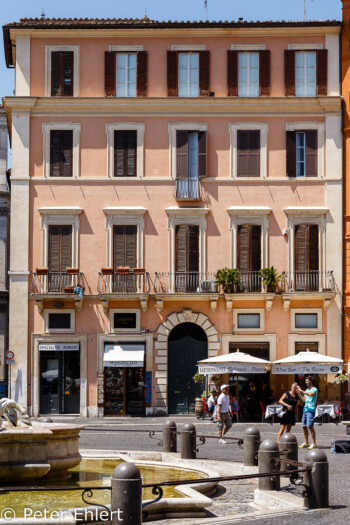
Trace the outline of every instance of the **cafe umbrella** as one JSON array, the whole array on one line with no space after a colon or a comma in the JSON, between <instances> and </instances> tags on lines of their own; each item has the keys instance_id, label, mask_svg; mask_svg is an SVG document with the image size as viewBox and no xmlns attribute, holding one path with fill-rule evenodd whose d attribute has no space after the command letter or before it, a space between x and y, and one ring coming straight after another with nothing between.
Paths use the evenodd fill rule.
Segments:
<instances>
[{"instance_id":1,"label":"cafe umbrella","mask_svg":"<svg viewBox=\"0 0 350 525\"><path fill-rule=\"evenodd\" d=\"M239 351L238 348L236 352L221 355L202 360L197 363L199 373L206 376L206 391L207 389L207 380L209 375L232 374L236 374L237 379L236 382L236 395L238 398L238 374L265 374L270 368L271 362Z\"/></svg>"}]
</instances>

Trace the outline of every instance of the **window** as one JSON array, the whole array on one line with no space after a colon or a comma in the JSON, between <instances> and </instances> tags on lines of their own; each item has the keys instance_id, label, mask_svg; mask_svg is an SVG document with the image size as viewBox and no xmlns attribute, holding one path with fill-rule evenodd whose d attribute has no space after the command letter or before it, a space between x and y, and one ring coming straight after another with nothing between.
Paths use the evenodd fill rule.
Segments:
<instances>
[{"instance_id":1,"label":"window","mask_svg":"<svg viewBox=\"0 0 350 525\"><path fill-rule=\"evenodd\" d=\"M199 186L198 179L207 176L207 133L204 131L186 131L178 130L176 133L176 177L177 181L176 190L176 198L199 198Z\"/></svg>"},{"instance_id":2,"label":"window","mask_svg":"<svg viewBox=\"0 0 350 525\"><path fill-rule=\"evenodd\" d=\"M256 329L260 328L260 314L238 314L237 319L238 317L238 328L243 329Z\"/></svg>"},{"instance_id":3,"label":"window","mask_svg":"<svg viewBox=\"0 0 350 525\"><path fill-rule=\"evenodd\" d=\"M318 325L317 320L317 314L295 314L295 328L298 329L317 329Z\"/></svg>"},{"instance_id":4,"label":"window","mask_svg":"<svg viewBox=\"0 0 350 525\"><path fill-rule=\"evenodd\" d=\"M105 52L105 92L106 96L129 97L142 97L147 96L147 73L148 56L147 51L127 52L112 51Z\"/></svg>"},{"instance_id":5,"label":"window","mask_svg":"<svg viewBox=\"0 0 350 525\"><path fill-rule=\"evenodd\" d=\"M237 177L260 177L260 131L254 130L245 131L241 130L237 130Z\"/></svg>"},{"instance_id":6,"label":"window","mask_svg":"<svg viewBox=\"0 0 350 525\"><path fill-rule=\"evenodd\" d=\"M238 267L240 271L240 283L241 291L243 292L260 291L260 279L257 272L261 269L261 226L255 225L243 224L238 226L237 247L238 251L237 255Z\"/></svg>"},{"instance_id":7,"label":"window","mask_svg":"<svg viewBox=\"0 0 350 525\"><path fill-rule=\"evenodd\" d=\"M255 97L259 96L259 54L256 52L240 52L238 56L239 60L238 88L238 95L241 97Z\"/></svg>"},{"instance_id":8,"label":"window","mask_svg":"<svg viewBox=\"0 0 350 525\"><path fill-rule=\"evenodd\" d=\"M326 49L302 50L289 49L285 51L285 92L286 96L307 96L311 97L327 95L328 71L328 53Z\"/></svg>"},{"instance_id":9,"label":"window","mask_svg":"<svg viewBox=\"0 0 350 525\"><path fill-rule=\"evenodd\" d=\"M317 177L318 173L318 133L315 129L311 131L287 131L287 175L290 177Z\"/></svg>"},{"instance_id":10,"label":"window","mask_svg":"<svg viewBox=\"0 0 350 525\"><path fill-rule=\"evenodd\" d=\"M50 177L73 177L73 130L50 130Z\"/></svg>"},{"instance_id":11,"label":"window","mask_svg":"<svg viewBox=\"0 0 350 525\"><path fill-rule=\"evenodd\" d=\"M291 332L322 332L322 308L313 309L307 308L292 308L290 317L291 323Z\"/></svg>"},{"instance_id":12,"label":"window","mask_svg":"<svg viewBox=\"0 0 350 525\"><path fill-rule=\"evenodd\" d=\"M75 332L75 310L71 309L64 309L58 310L44 309L44 320L45 332L71 332L69 333Z\"/></svg>"},{"instance_id":13,"label":"window","mask_svg":"<svg viewBox=\"0 0 350 525\"><path fill-rule=\"evenodd\" d=\"M167 52L167 72L168 96L192 97L205 96L209 96L209 51L187 52L181 52L172 50Z\"/></svg>"},{"instance_id":14,"label":"window","mask_svg":"<svg viewBox=\"0 0 350 525\"><path fill-rule=\"evenodd\" d=\"M73 85L74 71L73 67L74 63L74 51L56 51L51 53L51 96L73 96Z\"/></svg>"},{"instance_id":15,"label":"window","mask_svg":"<svg viewBox=\"0 0 350 525\"><path fill-rule=\"evenodd\" d=\"M136 84L137 62L137 57L136 53L117 53L116 74L116 96L121 97L136 97Z\"/></svg>"},{"instance_id":16,"label":"window","mask_svg":"<svg viewBox=\"0 0 350 525\"><path fill-rule=\"evenodd\" d=\"M196 291L199 285L199 225L188 225L182 224L175 227L175 292L191 292Z\"/></svg>"},{"instance_id":17,"label":"window","mask_svg":"<svg viewBox=\"0 0 350 525\"><path fill-rule=\"evenodd\" d=\"M72 266L72 225L50 225L48 232L49 236L48 241L48 288L49 292L63 292L66 286L72 286L73 281L71 276L67 272L67 268Z\"/></svg>"},{"instance_id":18,"label":"window","mask_svg":"<svg viewBox=\"0 0 350 525\"><path fill-rule=\"evenodd\" d=\"M129 130L127 131L114 131L114 177L137 177L137 130Z\"/></svg>"},{"instance_id":19,"label":"window","mask_svg":"<svg viewBox=\"0 0 350 525\"><path fill-rule=\"evenodd\" d=\"M310 351L311 352L319 352L319 344L320 343L312 341L314 342L296 342L295 345L295 354L302 352Z\"/></svg>"},{"instance_id":20,"label":"window","mask_svg":"<svg viewBox=\"0 0 350 525\"><path fill-rule=\"evenodd\" d=\"M241 309L233 308L233 332L265 332L265 308L255 309Z\"/></svg>"},{"instance_id":21,"label":"window","mask_svg":"<svg viewBox=\"0 0 350 525\"><path fill-rule=\"evenodd\" d=\"M194 97L198 96L199 90L199 53L179 53L178 62L179 73L178 82L178 96L183 97Z\"/></svg>"},{"instance_id":22,"label":"window","mask_svg":"<svg viewBox=\"0 0 350 525\"><path fill-rule=\"evenodd\" d=\"M319 288L319 228L317 224L299 224L295 226L295 267L294 284L296 291L317 291Z\"/></svg>"},{"instance_id":23,"label":"window","mask_svg":"<svg viewBox=\"0 0 350 525\"><path fill-rule=\"evenodd\" d=\"M111 331L118 332L140 332L140 309L110 309L110 319Z\"/></svg>"},{"instance_id":24,"label":"window","mask_svg":"<svg viewBox=\"0 0 350 525\"><path fill-rule=\"evenodd\" d=\"M306 137L304 132L297 132L296 135L296 177L304 177L306 173L306 164L305 160L306 156Z\"/></svg>"},{"instance_id":25,"label":"window","mask_svg":"<svg viewBox=\"0 0 350 525\"><path fill-rule=\"evenodd\" d=\"M265 96L270 96L270 50L261 49L262 46L250 46L232 45L232 49L227 52L227 72L228 96L252 97Z\"/></svg>"}]
</instances>

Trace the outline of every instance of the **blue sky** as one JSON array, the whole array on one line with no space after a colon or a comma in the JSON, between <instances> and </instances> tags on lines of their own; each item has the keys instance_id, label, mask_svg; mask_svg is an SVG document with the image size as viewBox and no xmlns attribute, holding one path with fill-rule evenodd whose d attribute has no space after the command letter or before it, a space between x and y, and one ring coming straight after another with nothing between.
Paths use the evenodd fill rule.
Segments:
<instances>
[{"instance_id":1,"label":"blue sky","mask_svg":"<svg viewBox=\"0 0 350 525\"><path fill-rule=\"evenodd\" d=\"M2 0L0 12L0 19L1 25L27 17L40 17L43 8L47 17L51 18L55 17L70 18L78 17L105 18L142 18L146 11L150 18L160 20L196 20L205 19L204 0L177 0L173 3L169 0L62 0L58 2L53 0ZM241 17L247 20L304 20L304 0L208 0L208 20L235 20ZM341 0L306 0L307 10L307 18L320 20L341 18ZM0 97L13 94L14 74L13 70L7 70L5 66L3 48L0 52Z\"/></svg>"}]
</instances>

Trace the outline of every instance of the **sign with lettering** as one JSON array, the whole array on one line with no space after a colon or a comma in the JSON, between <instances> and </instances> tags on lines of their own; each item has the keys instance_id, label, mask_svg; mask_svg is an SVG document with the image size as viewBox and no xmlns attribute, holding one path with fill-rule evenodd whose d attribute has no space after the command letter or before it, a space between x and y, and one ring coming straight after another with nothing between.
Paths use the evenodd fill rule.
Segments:
<instances>
[{"instance_id":1,"label":"sign with lettering","mask_svg":"<svg viewBox=\"0 0 350 525\"><path fill-rule=\"evenodd\" d=\"M235 374L239 373L246 374L262 374L267 372L265 365L248 365L242 364L236 363L238 364L233 364L221 365L217 364L207 365L198 365L199 373L204 375L217 374Z\"/></svg>"},{"instance_id":2,"label":"sign with lettering","mask_svg":"<svg viewBox=\"0 0 350 525\"><path fill-rule=\"evenodd\" d=\"M337 365L328 365L306 364L301 364L281 365L276 364L272 366L272 373L275 374L327 374L338 373L342 371L342 367Z\"/></svg>"},{"instance_id":3,"label":"sign with lettering","mask_svg":"<svg viewBox=\"0 0 350 525\"><path fill-rule=\"evenodd\" d=\"M40 344L39 345L39 351L79 351L80 349L80 344L78 343L42 343Z\"/></svg>"}]
</instances>

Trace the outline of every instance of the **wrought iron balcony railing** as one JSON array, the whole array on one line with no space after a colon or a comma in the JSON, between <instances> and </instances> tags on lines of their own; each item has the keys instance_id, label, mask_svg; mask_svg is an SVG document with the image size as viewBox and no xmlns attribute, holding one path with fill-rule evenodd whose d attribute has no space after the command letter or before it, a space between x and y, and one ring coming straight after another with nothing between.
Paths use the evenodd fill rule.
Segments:
<instances>
[{"instance_id":1,"label":"wrought iron balcony railing","mask_svg":"<svg viewBox=\"0 0 350 525\"><path fill-rule=\"evenodd\" d=\"M218 293L218 288L216 284L216 273L188 272L155 272L154 291L157 294L167 294L172 293L181 294L185 294L189 293L198 294Z\"/></svg>"},{"instance_id":2,"label":"wrought iron balcony railing","mask_svg":"<svg viewBox=\"0 0 350 525\"><path fill-rule=\"evenodd\" d=\"M115 270L109 274L104 274L103 272L99 272L98 283L98 294L148 294L151 290L151 284L150 277L148 272L136 273L132 270L127 273L121 273Z\"/></svg>"},{"instance_id":3,"label":"wrought iron balcony railing","mask_svg":"<svg viewBox=\"0 0 350 525\"><path fill-rule=\"evenodd\" d=\"M46 272L40 271L33 273L32 286L32 293L43 294L61 295L64 294L82 293L85 289L84 282L85 280L84 273L77 270L73 272L55 272L48 270Z\"/></svg>"},{"instance_id":4,"label":"wrought iron balcony railing","mask_svg":"<svg viewBox=\"0 0 350 525\"><path fill-rule=\"evenodd\" d=\"M187 179L176 179L176 190L175 195L177 199L190 200L201 199L201 185L199 179L191 179L185 178Z\"/></svg>"},{"instance_id":5,"label":"wrought iron balcony railing","mask_svg":"<svg viewBox=\"0 0 350 525\"><path fill-rule=\"evenodd\" d=\"M295 271L293 272L283 272L282 291L287 293L318 292L335 291L335 282L333 274L333 271Z\"/></svg>"}]
</instances>

